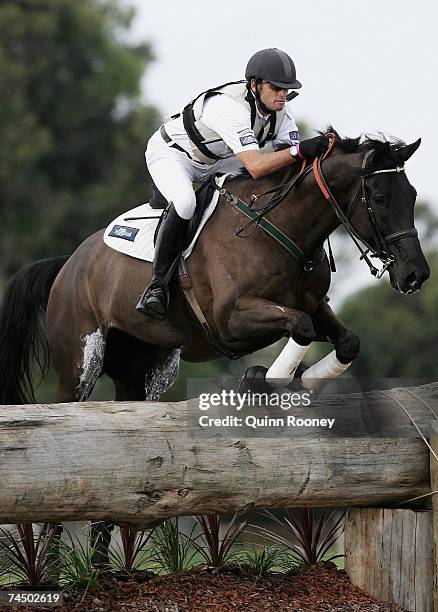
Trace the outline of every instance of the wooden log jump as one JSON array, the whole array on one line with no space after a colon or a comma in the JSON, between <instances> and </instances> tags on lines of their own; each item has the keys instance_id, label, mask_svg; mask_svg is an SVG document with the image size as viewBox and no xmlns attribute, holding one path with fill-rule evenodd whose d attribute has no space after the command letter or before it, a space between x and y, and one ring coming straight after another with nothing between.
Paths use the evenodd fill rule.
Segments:
<instances>
[{"instance_id":1,"label":"wooden log jump","mask_svg":"<svg viewBox=\"0 0 438 612\"><path fill-rule=\"evenodd\" d=\"M438 383L415 388L412 393L402 390L365 394L365 399L357 394L320 397L307 407L293 408L295 417L328 417L336 419L337 429L306 427L274 435L266 430L245 436L222 428L209 430L199 424L200 411L196 401L173 403L124 402L96 402L42 405L2 406L0 417L0 523L82 520L104 520L146 527L166 517L204 513L242 512L255 509L301 506L353 506L398 505L409 499L430 492L429 450L410 420L400 407L401 401L424 433L429 437L431 416L428 407L437 395Z\"/></svg>"}]
</instances>

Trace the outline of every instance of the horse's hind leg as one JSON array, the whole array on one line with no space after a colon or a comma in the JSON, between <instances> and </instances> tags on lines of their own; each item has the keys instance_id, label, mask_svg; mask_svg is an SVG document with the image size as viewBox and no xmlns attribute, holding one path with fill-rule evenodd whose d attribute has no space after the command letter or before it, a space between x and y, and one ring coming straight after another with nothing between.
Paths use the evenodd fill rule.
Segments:
<instances>
[{"instance_id":1,"label":"horse's hind leg","mask_svg":"<svg viewBox=\"0 0 438 612\"><path fill-rule=\"evenodd\" d=\"M158 401L165 392L174 382L178 373L180 357L180 350L160 347L143 342L117 329L112 329L109 333L107 341L103 370L114 382L116 392L115 401Z\"/></svg>"},{"instance_id":2,"label":"horse's hind leg","mask_svg":"<svg viewBox=\"0 0 438 612\"><path fill-rule=\"evenodd\" d=\"M52 362L58 378L58 402L66 402L85 401L89 397L102 370L105 349L106 329L96 312L87 289L88 281L80 270L70 269L68 262L57 278L52 288L47 307L47 335Z\"/></svg>"},{"instance_id":3,"label":"horse's hind leg","mask_svg":"<svg viewBox=\"0 0 438 612\"><path fill-rule=\"evenodd\" d=\"M172 385L176 378L179 364L179 349L170 349L152 346L116 329L109 332L106 348L103 370L113 381L116 393L114 398L118 401L158 401L163 393ZM104 569L110 566L109 553L109 547L111 540L111 533L114 527L113 523L98 521L91 524L91 545L93 549L92 564L96 567Z\"/></svg>"},{"instance_id":4,"label":"horse's hind leg","mask_svg":"<svg viewBox=\"0 0 438 612\"><path fill-rule=\"evenodd\" d=\"M64 329L64 325L60 327L52 325L48 329L50 352L58 380L57 401L64 402L85 401L89 398L98 379L102 372L105 350L106 332L97 322L89 320L77 325L72 324L73 330Z\"/></svg>"},{"instance_id":5,"label":"horse's hind leg","mask_svg":"<svg viewBox=\"0 0 438 612\"><path fill-rule=\"evenodd\" d=\"M116 329L112 329L108 335L103 370L113 381L115 388L115 401L143 401L145 397L145 380L149 359L144 343ZM93 567L105 570L110 567L109 550L114 523L103 521L92 521L91 526L90 543L93 551L91 560Z\"/></svg>"},{"instance_id":6,"label":"horse's hind leg","mask_svg":"<svg viewBox=\"0 0 438 612\"><path fill-rule=\"evenodd\" d=\"M50 350L58 378L57 402L64 402L85 401L89 397L102 370L104 357L105 340L103 331L93 324L88 324L77 336L69 337L60 332L55 337L56 341L52 340ZM49 527L56 527L56 533L50 549L50 558L49 577L51 582L55 583L59 582L59 543L63 529L62 524L51 523ZM53 334L55 328L51 328Z\"/></svg>"},{"instance_id":7,"label":"horse's hind leg","mask_svg":"<svg viewBox=\"0 0 438 612\"><path fill-rule=\"evenodd\" d=\"M75 305L71 303L64 309L54 306L48 310L48 336L51 356L58 380L57 402L69 402L86 401L92 392L96 382L102 371L105 352L105 331L93 318L82 311L81 316L73 309ZM62 530L62 524L58 529L55 541L59 540ZM55 562L58 553L55 546L52 557ZM56 575L54 572L51 578L56 579ZM56 562L52 565L56 567Z\"/></svg>"}]
</instances>

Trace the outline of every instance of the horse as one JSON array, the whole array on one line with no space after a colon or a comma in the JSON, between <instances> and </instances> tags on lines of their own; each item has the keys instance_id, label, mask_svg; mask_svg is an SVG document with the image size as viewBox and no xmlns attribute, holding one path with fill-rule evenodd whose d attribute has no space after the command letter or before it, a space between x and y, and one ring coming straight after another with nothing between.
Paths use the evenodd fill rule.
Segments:
<instances>
[{"instance_id":1,"label":"horse","mask_svg":"<svg viewBox=\"0 0 438 612\"><path fill-rule=\"evenodd\" d=\"M116 401L157 401L176 379L180 360L205 361L226 355L236 357L264 348L285 336L302 348L317 339L332 343L337 361L347 365L358 356L359 338L338 319L325 299L330 285L330 262L323 248L325 240L342 222L374 274L378 274L369 257L378 257L389 274L392 287L402 294L419 290L430 274L414 225L415 190L408 180L403 166L420 145L420 140L409 145L397 140L389 142L371 138L342 138L331 128L333 149L325 159L314 160L313 171L302 172L298 181L298 169L276 173L256 181L242 174L226 182L216 207L186 263L200 309L208 326L208 335L188 308L176 281L171 284L169 313L165 321L150 320L134 308L151 274L151 264L114 251L104 244L102 230L87 238L70 257L58 257L34 263L14 276L6 290L0 313L0 403L5 404L35 403L32 358L36 358L44 375L49 355L57 375L57 402L82 402L89 397L98 378L105 373L114 381ZM255 218L250 221L235 204L249 201L254 191L278 193L263 208L250 207ZM281 243L262 227L264 221L289 240ZM252 224L251 231L235 231L244 222ZM47 345L40 315L45 310Z\"/></svg>"}]
</instances>

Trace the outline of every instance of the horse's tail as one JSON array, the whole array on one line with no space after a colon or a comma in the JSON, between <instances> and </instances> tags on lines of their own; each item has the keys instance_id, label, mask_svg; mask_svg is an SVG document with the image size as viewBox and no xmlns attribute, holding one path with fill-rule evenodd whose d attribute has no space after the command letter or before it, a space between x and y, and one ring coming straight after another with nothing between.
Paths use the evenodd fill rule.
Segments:
<instances>
[{"instance_id":1,"label":"horse's tail","mask_svg":"<svg viewBox=\"0 0 438 612\"><path fill-rule=\"evenodd\" d=\"M45 312L51 288L55 279L68 257L56 257L35 262L17 273L8 283L0 308L0 404L16 404L35 403L34 388L32 380L34 365L41 371L41 380L48 372L49 354L47 341L41 315Z\"/></svg>"}]
</instances>

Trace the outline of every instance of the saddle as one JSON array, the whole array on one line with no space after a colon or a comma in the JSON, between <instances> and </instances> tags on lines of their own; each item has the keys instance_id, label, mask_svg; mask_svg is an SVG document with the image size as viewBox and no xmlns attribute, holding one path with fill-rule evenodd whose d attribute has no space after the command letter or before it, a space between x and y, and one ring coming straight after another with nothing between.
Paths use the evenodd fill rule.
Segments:
<instances>
[{"instance_id":1,"label":"saddle","mask_svg":"<svg viewBox=\"0 0 438 612\"><path fill-rule=\"evenodd\" d=\"M143 204L121 214L109 224L105 231L103 239L107 246L117 251L141 260L152 262L154 255L154 236L162 213L168 204L155 186L153 207L148 203ZM214 189L213 178L205 182L197 189L198 197L198 204L193 218L188 229L188 240L190 240L188 248L184 249L184 258L189 257L204 226L214 211L219 199L219 191ZM218 180L221 188L227 175L223 175Z\"/></svg>"}]
</instances>

